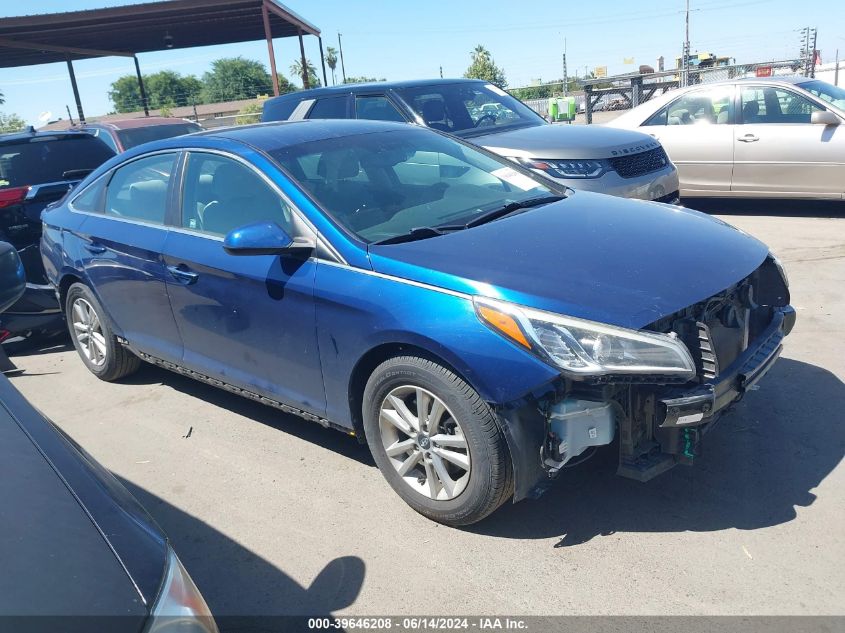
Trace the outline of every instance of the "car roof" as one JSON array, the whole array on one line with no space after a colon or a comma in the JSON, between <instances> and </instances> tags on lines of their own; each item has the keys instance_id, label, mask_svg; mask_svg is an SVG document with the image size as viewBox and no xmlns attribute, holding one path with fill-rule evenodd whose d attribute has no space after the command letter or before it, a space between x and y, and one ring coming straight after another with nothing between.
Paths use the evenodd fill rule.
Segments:
<instances>
[{"instance_id":1,"label":"car roof","mask_svg":"<svg viewBox=\"0 0 845 633\"><path fill-rule=\"evenodd\" d=\"M16 144L37 139L44 138L87 137L91 136L84 132L76 130L46 131L35 131L31 128L29 131L9 133L0 135L0 145L11 144Z\"/></svg>"},{"instance_id":2,"label":"car roof","mask_svg":"<svg viewBox=\"0 0 845 633\"><path fill-rule=\"evenodd\" d=\"M132 118L120 119L98 122L85 123L80 126L86 128L95 127L119 130L164 125L182 125L186 123L191 123L198 125L194 122L187 119L167 117L134 117Z\"/></svg>"},{"instance_id":3,"label":"car roof","mask_svg":"<svg viewBox=\"0 0 845 633\"><path fill-rule=\"evenodd\" d=\"M326 95L368 92L376 90L380 91L409 88L467 83L483 84L490 83L483 80L471 79L450 79L436 78L438 79L409 80L386 82L376 82L341 84L335 86L310 89L289 93L275 97L271 100L284 100L293 99L302 100Z\"/></svg>"}]
</instances>

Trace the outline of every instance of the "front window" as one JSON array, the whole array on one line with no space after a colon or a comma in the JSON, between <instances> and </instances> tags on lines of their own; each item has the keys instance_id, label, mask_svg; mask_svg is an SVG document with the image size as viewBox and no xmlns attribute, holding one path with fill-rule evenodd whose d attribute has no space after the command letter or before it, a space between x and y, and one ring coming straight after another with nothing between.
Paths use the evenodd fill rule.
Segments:
<instances>
[{"instance_id":1,"label":"front window","mask_svg":"<svg viewBox=\"0 0 845 633\"><path fill-rule=\"evenodd\" d=\"M804 82L797 85L804 90L812 94L821 100L828 103L841 110L845 110L845 89L820 80L814 80L812 81Z\"/></svg>"},{"instance_id":2,"label":"front window","mask_svg":"<svg viewBox=\"0 0 845 633\"><path fill-rule=\"evenodd\" d=\"M482 84L473 82L404 88L396 91L423 120L428 127L466 137L493 132L499 129L541 125L544 120L532 110L504 91L491 84Z\"/></svg>"},{"instance_id":3,"label":"front window","mask_svg":"<svg viewBox=\"0 0 845 633\"><path fill-rule=\"evenodd\" d=\"M562 195L561 190L502 159L492 157L449 138L411 126L407 129L324 139L277 149L269 152L319 203L337 221L365 242L378 242L405 235L424 226L433 229L461 227L492 210L514 203Z\"/></svg>"},{"instance_id":4,"label":"front window","mask_svg":"<svg viewBox=\"0 0 845 633\"><path fill-rule=\"evenodd\" d=\"M202 127L194 123L186 122L184 123L148 126L119 130L116 133L124 149L127 150L143 143L179 136L196 132L202 131Z\"/></svg>"}]
</instances>

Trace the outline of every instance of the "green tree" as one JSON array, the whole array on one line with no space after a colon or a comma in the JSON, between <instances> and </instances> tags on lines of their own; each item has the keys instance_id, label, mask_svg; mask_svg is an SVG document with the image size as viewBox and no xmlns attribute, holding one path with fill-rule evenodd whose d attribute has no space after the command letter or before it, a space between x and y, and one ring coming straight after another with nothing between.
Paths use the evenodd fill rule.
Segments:
<instances>
[{"instance_id":1,"label":"green tree","mask_svg":"<svg viewBox=\"0 0 845 633\"><path fill-rule=\"evenodd\" d=\"M338 50L331 46L327 46L325 60L331 71L332 77L332 85L336 85L336 81L335 70L337 66L338 58ZM0 94L0 99L2 99L2 94Z\"/></svg>"},{"instance_id":2,"label":"green tree","mask_svg":"<svg viewBox=\"0 0 845 633\"><path fill-rule=\"evenodd\" d=\"M193 75L183 76L175 72L166 70L149 75L144 75L143 79L149 107L153 109L170 108L189 105L202 102L200 95L202 88L202 83ZM143 109L143 105L139 86L135 75L125 75L112 83L109 96L113 103L116 111L122 113L139 111Z\"/></svg>"},{"instance_id":3,"label":"green tree","mask_svg":"<svg viewBox=\"0 0 845 633\"><path fill-rule=\"evenodd\" d=\"M26 125L24 120L14 113L8 114L0 112L0 133L16 132L22 130Z\"/></svg>"},{"instance_id":4,"label":"green tree","mask_svg":"<svg viewBox=\"0 0 845 633\"><path fill-rule=\"evenodd\" d=\"M503 69L496 66L491 54L484 46L478 45L471 53L472 61L464 75L465 78L481 79L493 84L503 89L507 87L507 81Z\"/></svg>"},{"instance_id":5,"label":"green tree","mask_svg":"<svg viewBox=\"0 0 845 633\"><path fill-rule=\"evenodd\" d=\"M310 61L306 59L306 65L308 76L309 88L321 87L321 83L317 74L317 69ZM291 76L298 78L301 82L303 74L302 63L301 59L296 59L290 68Z\"/></svg>"},{"instance_id":6,"label":"green tree","mask_svg":"<svg viewBox=\"0 0 845 633\"><path fill-rule=\"evenodd\" d=\"M212 70L203 74L203 103L209 103L254 98L260 94L269 94L272 90L272 79L265 66L259 62L238 56L233 58L221 58L212 62Z\"/></svg>"},{"instance_id":7,"label":"green tree","mask_svg":"<svg viewBox=\"0 0 845 633\"><path fill-rule=\"evenodd\" d=\"M285 94L296 91L297 87L281 73L277 73L277 78L279 85L279 94Z\"/></svg>"},{"instance_id":8,"label":"green tree","mask_svg":"<svg viewBox=\"0 0 845 633\"><path fill-rule=\"evenodd\" d=\"M1 90L0 93L0 105L4 104L5 103L4 96Z\"/></svg>"},{"instance_id":9,"label":"green tree","mask_svg":"<svg viewBox=\"0 0 845 633\"><path fill-rule=\"evenodd\" d=\"M255 102L246 105L239 111L235 121L235 125L245 125L260 122L260 114L263 109L263 102Z\"/></svg>"}]
</instances>

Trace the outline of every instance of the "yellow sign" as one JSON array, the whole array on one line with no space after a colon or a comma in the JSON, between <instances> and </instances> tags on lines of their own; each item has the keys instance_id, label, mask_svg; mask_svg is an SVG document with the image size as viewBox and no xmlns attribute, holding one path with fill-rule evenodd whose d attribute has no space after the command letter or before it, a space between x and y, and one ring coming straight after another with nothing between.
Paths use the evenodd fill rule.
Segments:
<instances>
[{"instance_id":1,"label":"yellow sign","mask_svg":"<svg viewBox=\"0 0 845 633\"><path fill-rule=\"evenodd\" d=\"M635 61L634 57L625 57L627 58L623 58L623 63L627 65L631 65L634 64Z\"/></svg>"},{"instance_id":2,"label":"yellow sign","mask_svg":"<svg viewBox=\"0 0 845 633\"><path fill-rule=\"evenodd\" d=\"M605 66L595 67L594 73L595 77L600 78L607 77L607 67Z\"/></svg>"}]
</instances>

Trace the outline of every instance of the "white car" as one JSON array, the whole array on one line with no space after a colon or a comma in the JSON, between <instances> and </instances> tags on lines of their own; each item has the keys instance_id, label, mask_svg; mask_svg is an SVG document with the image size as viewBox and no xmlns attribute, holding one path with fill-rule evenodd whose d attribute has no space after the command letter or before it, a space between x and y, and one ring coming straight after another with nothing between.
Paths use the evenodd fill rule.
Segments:
<instances>
[{"instance_id":1,"label":"white car","mask_svg":"<svg viewBox=\"0 0 845 633\"><path fill-rule=\"evenodd\" d=\"M689 87L669 92L638 107L609 122L609 126L645 132L659 140L678 169L682 197L726 197L844 199L845 193L845 90L820 80L803 77L744 79Z\"/></svg>"}]
</instances>

